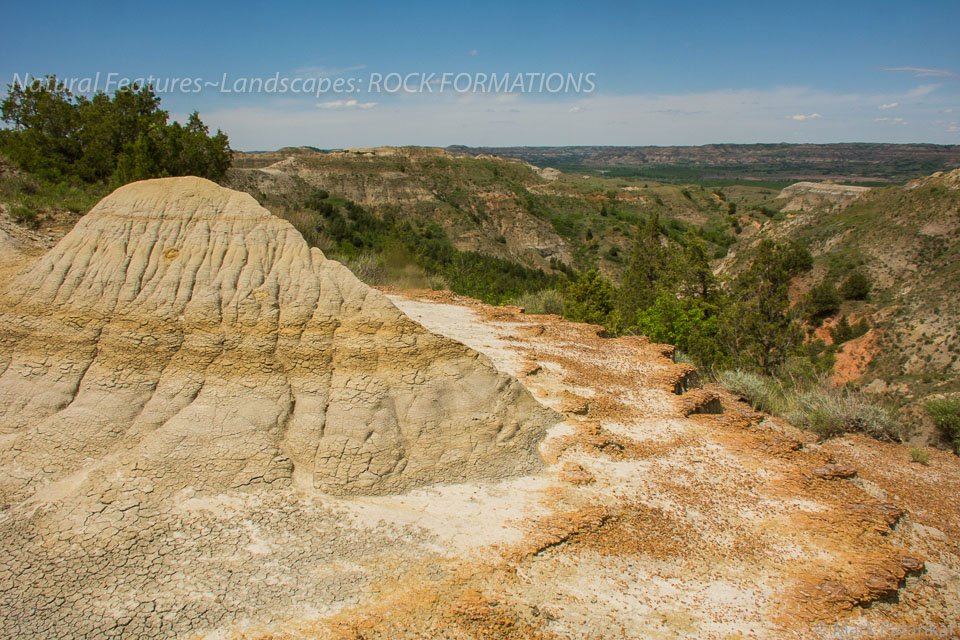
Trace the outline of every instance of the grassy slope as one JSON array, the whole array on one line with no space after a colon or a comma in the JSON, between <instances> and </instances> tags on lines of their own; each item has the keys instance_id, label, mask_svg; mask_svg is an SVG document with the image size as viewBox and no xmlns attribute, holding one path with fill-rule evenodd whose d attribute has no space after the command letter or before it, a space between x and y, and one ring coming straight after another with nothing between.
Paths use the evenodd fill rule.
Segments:
<instances>
[{"instance_id":1,"label":"grassy slope","mask_svg":"<svg viewBox=\"0 0 960 640\"><path fill-rule=\"evenodd\" d=\"M960 172L914 181L906 186L876 188L840 212L811 211L792 214L765 223L761 230L737 248L736 254L724 267L730 273L747 263L754 243L765 237L806 242L815 257L815 268L797 285L800 292L825 279L840 283L855 269L867 272L876 285L868 301L844 303L839 313L870 317L879 335L875 356L862 381L878 378L902 384L900 389L913 394L960 389L960 334L960 307L955 300L960 288Z\"/></svg>"},{"instance_id":2,"label":"grassy slope","mask_svg":"<svg viewBox=\"0 0 960 640\"><path fill-rule=\"evenodd\" d=\"M232 179L234 185L249 191L283 215L294 214L298 204L288 197L291 182L270 182L260 168L297 178L301 193L319 187L335 195L355 201L381 214L389 210L422 224L438 223L459 248L511 259L528 266L548 268L553 257L578 270L595 266L616 279L631 242L632 231L637 221L658 213L668 230L679 238L687 229L702 234L720 256L735 239L735 230L727 213L732 200L744 209L771 202L777 191L763 187L745 186L707 189L702 187L664 184L638 178L616 178L594 175L564 174L555 181L546 180L523 162L481 156L476 158L433 149L409 148L321 153L298 150L269 154L240 154Z\"/></svg>"}]
</instances>

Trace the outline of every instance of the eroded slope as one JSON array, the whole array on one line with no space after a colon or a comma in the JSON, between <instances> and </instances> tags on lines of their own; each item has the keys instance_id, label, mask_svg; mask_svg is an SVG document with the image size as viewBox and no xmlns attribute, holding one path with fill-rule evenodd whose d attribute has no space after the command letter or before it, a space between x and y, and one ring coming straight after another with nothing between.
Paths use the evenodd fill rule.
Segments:
<instances>
[{"instance_id":1,"label":"eroded slope","mask_svg":"<svg viewBox=\"0 0 960 640\"><path fill-rule=\"evenodd\" d=\"M533 472L542 466L535 447L553 418L516 380L494 368L485 356L412 322L385 297L306 244L292 226L261 208L251 197L194 177L145 181L123 187L94 207L54 248L7 284L0 295L0 602L3 634L15 637L67 636L78 627L100 636L125 619L131 635L170 634L291 606L288 579L317 586L327 583L314 575L319 559L339 548L337 562L381 552L394 555L404 532L381 530L343 548L352 528L329 509L301 502L315 493L345 495L393 493L428 484L501 479ZM338 578L330 587L330 603L345 602L351 589ZM233 565L242 584L233 583L221 570ZM180 613L164 627L174 606Z\"/></svg>"}]
</instances>

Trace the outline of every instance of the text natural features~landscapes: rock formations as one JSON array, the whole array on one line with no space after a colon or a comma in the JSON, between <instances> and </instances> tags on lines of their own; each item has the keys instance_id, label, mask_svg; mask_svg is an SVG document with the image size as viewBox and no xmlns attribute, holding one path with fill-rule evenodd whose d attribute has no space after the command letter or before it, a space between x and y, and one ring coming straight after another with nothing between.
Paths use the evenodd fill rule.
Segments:
<instances>
[{"instance_id":1,"label":"text natural features~landscapes: rock formations","mask_svg":"<svg viewBox=\"0 0 960 640\"><path fill-rule=\"evenodd\" d=\"M390 493L437 482L506 477L531 471L540 464L535 447L552 418L513 378L494 369L485 356L413 323L387 299L307 243L289 223L271 215L251 197L197 178L169 178L125 185L98 204L60 243L3 289L0 310L0 499L9 506L30 497L93 499L119 484L147 486L161 495L184 488L219 490L275 481L336 494Z\"/></svg>"}]
</instances>

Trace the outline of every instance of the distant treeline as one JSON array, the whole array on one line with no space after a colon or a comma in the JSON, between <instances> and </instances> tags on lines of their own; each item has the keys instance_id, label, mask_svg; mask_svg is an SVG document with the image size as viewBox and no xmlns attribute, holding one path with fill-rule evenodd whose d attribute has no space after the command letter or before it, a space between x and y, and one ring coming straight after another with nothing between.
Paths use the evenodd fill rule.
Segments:
<instances>
[{"instance_id":1,"label":"distant treeline","mask_svg":"<svg viewBox=\"0 0 960 640\"><path fill-rule=\"evenodd\" d=\"M772 181L828 178L857 183L873 181L900 182L960 166L960 145L863 143L809 144L716 144L697 146L578 146L556 147L449 147L450 151L475 155L485 154L519 159L538 166L548 166L569 171L596 172L606 176L637 177L667 182L691 182L715 184L724 181L764 180Z\"/></svg>"}]
</instances>

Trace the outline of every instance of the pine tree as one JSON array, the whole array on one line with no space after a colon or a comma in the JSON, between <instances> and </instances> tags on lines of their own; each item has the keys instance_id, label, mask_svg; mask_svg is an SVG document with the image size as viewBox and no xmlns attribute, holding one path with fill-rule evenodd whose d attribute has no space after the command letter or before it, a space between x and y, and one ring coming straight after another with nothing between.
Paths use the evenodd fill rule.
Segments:
<instances>
[{"instance_id":1,"label":"pine tree","mask_svg":"<svg viewBox=\"0 0 960 640\"><path fill-rule=\"evenodd\" d=\"M583 322L602 325L613 328L617 324L614 300L615 290L612 284L601 276L596 270L590 270L583 274L574 282L569 285L564 293L564 316L576 322Z\"/></svg>"}]
</instances>

